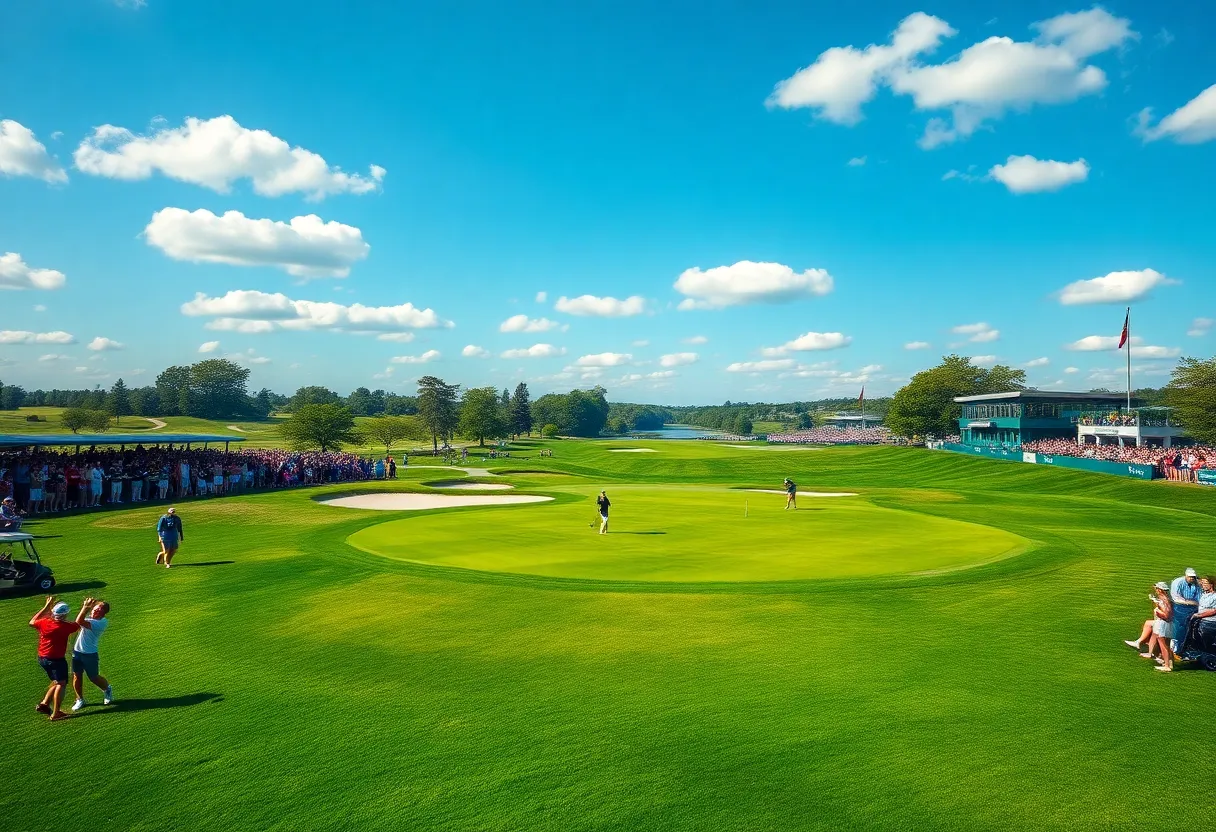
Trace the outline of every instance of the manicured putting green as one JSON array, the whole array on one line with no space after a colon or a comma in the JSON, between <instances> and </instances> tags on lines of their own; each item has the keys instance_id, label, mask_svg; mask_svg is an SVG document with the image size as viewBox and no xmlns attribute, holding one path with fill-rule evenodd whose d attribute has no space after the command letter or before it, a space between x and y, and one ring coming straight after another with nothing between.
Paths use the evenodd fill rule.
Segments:
<instances>
[{"instance_id":1,"label":"manicured putting green","mask_svg":"<svg viewBox=\"0 0 1216 832\"><path fill-rule=\"evenodd\" d=\"M374 525L356 532L347 541L357 548L394 559L481 571L591 580L678 582L760 582L928 573L964 568L997 560L1025 549L1029 542L1020 536L987 526L877 506L863 496L830 498L801 497L799 511L784 511L784 496L715 488L688 488L673 486L616 486L609 492L613 503L609 535L600 536L594 505L589 497L578 501L436 513Z\"/></svg>"}]
</instances>

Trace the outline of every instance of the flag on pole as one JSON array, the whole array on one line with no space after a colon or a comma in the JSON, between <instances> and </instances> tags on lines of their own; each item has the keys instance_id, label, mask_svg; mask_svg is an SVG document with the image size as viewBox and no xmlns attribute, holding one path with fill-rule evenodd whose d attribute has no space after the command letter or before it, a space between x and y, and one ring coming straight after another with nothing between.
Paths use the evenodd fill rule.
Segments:
<instances>
[{"instance_id":1,"label":"flag on pole","mask_svg":"<svg viewBox=\"0 0 1216 832\"><path fill-rule=\"evenodd\" d=\"M1125 320L1125 321L1117 348L1121 350L1124 347L1128 340L1129 335L1130 313L1130 308L1129 306Z\"/></svg>"},{"instance_id":2,"label":"flag on pole","mask_svg":"<svg viewBox=\"0 0 1216 832\"><path fill-rule=\"evenodd\" d=\"M864 385L862 386L858 402L859 407L864 407Z\"/></svg>"}]
</instances>

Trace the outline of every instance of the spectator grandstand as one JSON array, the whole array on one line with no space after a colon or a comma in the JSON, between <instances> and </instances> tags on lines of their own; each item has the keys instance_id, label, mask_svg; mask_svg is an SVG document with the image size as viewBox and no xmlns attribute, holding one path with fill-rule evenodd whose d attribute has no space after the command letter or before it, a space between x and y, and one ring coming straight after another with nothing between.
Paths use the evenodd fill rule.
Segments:
<instances>
[{"instance_id":1,"label":"spectator grandstand","mask_svg":"<svg viewBox=\"0 0 1216 832\"><path fill-rule=\"evenodd\" d=\"M886 444L892 441L891 431L884 427L871 427L861 428L826 425L825 426L782 434L771 434L767 437L770 442L784 444L862 445Z\"/></svg>"}]
</instances>

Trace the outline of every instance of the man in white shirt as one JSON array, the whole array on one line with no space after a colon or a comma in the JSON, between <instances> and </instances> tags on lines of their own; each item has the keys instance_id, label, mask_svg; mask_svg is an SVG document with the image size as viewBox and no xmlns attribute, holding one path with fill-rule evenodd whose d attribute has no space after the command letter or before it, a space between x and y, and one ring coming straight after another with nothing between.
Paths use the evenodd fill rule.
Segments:
<instances>
[{"instance_id":1,"label":"man in white shirt","mask_svg":"<svg viewBox=\"0 0 1216 832\"><path fill-rule=\"evenodd\" d=\"M86 598L82 605L75 622L81 627L72 652L72 683L76 698L71 710L78 711L85 706L83 691L83 678L86 674L93 684L103 691L103 704L110 705L113 700L113 693L109 681L99 673L99 663L98 644L100 637L108 628L109 622L107 616L110 606L107 602Z\"/></svg>"}]
</instances>

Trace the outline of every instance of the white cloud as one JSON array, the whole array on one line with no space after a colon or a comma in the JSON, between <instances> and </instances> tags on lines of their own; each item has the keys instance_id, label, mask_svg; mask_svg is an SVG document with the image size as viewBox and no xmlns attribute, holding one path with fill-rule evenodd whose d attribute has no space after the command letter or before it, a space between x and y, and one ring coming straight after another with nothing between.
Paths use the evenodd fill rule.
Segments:
<instances>
[{"instance_id":1,"label":"white cloud","mask_svg":"<svg viewBox=\"0 0 1216 832\"><path fill-rule=\"evenodd\" d=\"M538 291L535 296L535 303L545 303L547 299L547 292L543 291Z\"/></svg>"},{"instance_id":2,"label":"white cloud","mask_svg":"<svg viewBox=\"0 0 1216 832\"><path fill-rule=\"evenodd\" d=\"M990 367L996 364L997 357L993 355L980 355L976 356L971 356L970 360L976 367Z\"/></svg>"},{"instance_id":3,"label":"white cloud","mask_svg":"<svg viewBox=\"0 0 1216 832\"><path fill-rule=\"evenodd\" d=\"M237 211L227 211L220 217L205 209L190 212L179 208L166 208L154 214L144 233L147 241L173 259L245 266L270 266L280 268L294 276L306 278L347 276L353 263L366 257L370 247L363 239L360 229L333 221L325 222L316 215L297 216L288 223L266 219L252 219Z\"/></svg>"},{"instance_id":4,"label":"white cloud","mask_svg":"<svg viewBox=\"0 0 1216 832\"><path fill-rule=\"evenodd\" d=\"M271 359L267 357L257 355L255 349L251 348L242 353L227 353L224 357L231 360L244 363L256 365L262 365L271 363Z\"/></svg>"},{"instance_id":5,"label":"white cloud","mask_svg":"<svg viewBox=\"0 0 1216 832\"><path fill-rule=\"evenodd\" d=\"M934 52L943 40L957 33L945 21L918 11L903 20L886 45L871 45L865 48L836 47L823 52L813 64L778 84L769 99L770 106L814 109L818 117L849 126L862 120L862 106L873 99L881 85L912 98L915 108L922 111L950 110L952 120L931 119L919 144L927 149L970 135L988 121L1001 118L1007 111L1024 111L1037 104L1061 104L1102 91L1108 82L1102 69L1086 63L1087 58L1120 46L1138 37L1126 19L1114 17L1099 6L1084 12L1065 14L1033 24L1039 35L1034 41L1019 42L1007 37L991 37L970 46L950 60L937 64L921 63L921 56Z\"/></svg>"},{"instance_id":6,"label":"white cloud","mask_svg":"<svg viewBox=\"0 0 1216 832\"><path fill-rule=\"evenodd\" d=\"M530 319L527 315L520 314L512 316L499 325L499 332L510 333L523 333L544 332L565 327L559 323L546 318Z\"/></svg>"},{"instance_id":7,"label":"white cloud","mask_svg":"<svg viewBox=\"0 0 1216 832\"><path fill-rule=\"evenodd\" d=\"M1034 368L1046 366L1050 364L1050 360L1046 357L1040 357L1027 362L1023 365L1027 368Z\"/></svg>"},{"instance_id":8,"label":"white cloud","mask_svg":"<svg viewBox=\"0 0 1216 832\"><path fill-rule=\"evenodd\" d=\"M808 332L778 347L762 348L761 353L766 357L779 357L792 352L819 351L838 349L846 347L851 343L852 338L838 332L821 333L813 332Z\"/></svg>"},{"instance_id":9,"label":"white cloud","mask_svg":"<svg viewBox=\"0 0 1216 832\"><path fill-rule=\"evenodd\" d=\"M461 351L462 356L470 358L488 358L492 355L489 351L479 346L470 344L465 346Z\"/></svg>"},{"instance_id":10,"label":"white cloud","mask_svg":"<svg viewBox=\"0 0 1216 832\"><path fill-rule=\"evenodd\" d=\"M1186 334L1191 337L1203 337L1210 331L1216 321L1210 318L1200 317L1194 319Z\"/></svg>"},{"instance_id":11,"label":"white cloud","mask_svg":"<svg viewBox=\"0 0 1216 832\"><path fill-rule=\"evenodd\" d=\"M1063 372L1070 375L1075 374L1079 372L1079 368L1070 366L1065 368Z\"/></svg>"},{"instance_id":12,"label":"white cloud","mask_svg":"<svg viewBox=\"0 0 1216 832\"><path fill-rule=\"evenodd\" d=\"M71 360L71 356L63 354L56 354L53 353L40 356L38 360L41 362L46 362Z\"/></svg>"},{"instance_id":13,"label":"white cloud","mask_svg":"<svg viewBox=\"0 0 1216 832\"><path fill-rule=\"evenodd\" d=\"M922 341L912 341L904 344L904 350L919 350L930 349L932 345L928 342Z\"/></svg>"},{"instance_id":14,"label":"white cloud","mask_svg":"<svg viewBox=\"0 0 1216 832\"><path fill-rule=\"evenodd\" d=\"M267 333L277 329L296 330L336 330L340 331L398 333L412 329L449 328L454 324L442 319L430 308L420 310L409 303L393 306L371 307L360 304L344 305L333 302L321 302L291 299L280 293L269 293L253 290L233 290L220 297L210 297L198 292L194 299L181 305L181 312L186 316L215 318L206 325L211 330L250 333Z\"/></svg>"},{"instance_id":15,"label":"white cloud","mask_svg":"<svg viewBox=\"0 0 1216 832\"><path fill-rule=\"evenodd\" d=\"M698 358L698 354L693 352L684 352L662 355L659 361L661 367L672 367L690 365L697 362Z\"/></svg>"},{"instance_id":16,"label":"white cloud","mask_svg":"<svg viewBox=\"0 0 1216 832\"><path fill-rule=\"evenodd\" d=\"M989 174L992 178L1003 184L1011 193L1020 194L1057 191L1071 184L1082 182L1088 178L1090 167L1084 159L1066 163L1052 160L1040 160L1030 155L1016 156L1010 155L1005 163L996 165L990 169Z\"/></svg>"},{"instance_id":17,"label":"white cloud","mask_svg":"<svg viewBox=\"0 0 1216 832\"><path fill-rule=\"evenodd\" d=\"M75 337L65 331L57 331L40 333L16 330L0 330L0 344L34 344L39 343L70 344L75 343Z\"/></svg>"},{"instance_id":18,"label":"white cloud","mask_svg":"<svg viewBox=\"0 0 1216 832\"><path fill-rule=\"evenodd\" d=\"M220 346L220 341L215 340L202 343L198 349L198 352L204 354L215 352Z\"/></svg>"},{"instance_id":19,"label":"white cloud","mask_svg":"<svg viewBox=\"0 0 1216 832\"><path fill-rule=\"evenodd\" d=\"M1118 349L1120 336L1106 336L1090 335L1064 346L1067 350L1087 352L1113 350ZM1143 343L1141 338L1133 336L1131 342L1133 346Z\"/></svg>"},{"instance_id":20,"label":"white cloud","mask_svg":"<svg viewBox=\"0 0 1216 832\"><path fill-rule=\"evenodd\" d=\"M1149 127L1152 116L1152 110L1147 108L1141 112L1137 133L1147 142L1167 138L1181 144L1198 144L1216 139L1216 84L1213 84L1189 102L1162 119L1155 127Z\"/></svg>"},{"instance_id":21,"label":"white cloud","mask_svg":"<svg viewBox=\"0 0 1216 832\"><path fill-rule=\"evenodd\" d=\"M716 267L703 271L698 266L685 270L674 284L675 290L686 297L677 307L682 310L697 309L717 309L732 306L759 303L783 303L801 298L826 295L833 290L833 277L824 269L810 269L798 273L788 266L779 263L740 261L732 265Z\"/></svg>"},{"instance_id":22,"label":"white cloud","mask_svg":"<svg viewBox=\"0 0 1216 832\"><path fill-rule=\"evenodd\" d=\"M864 166L868 160L866 156L852 157L847 163L848 166L853 167L857 167Z\"/></svg>"},{"instance_id":23,"label":"white cloud","mask_svg":"<svg viewBox=\"0 0 1216 832\"><path fill-rule=\"evenodd\" d=\"M37 178L50 183L66 183L68 178L66 173L56 160L48 154L45 146L37 141L33 132L18 122L11 120L0 120L0 174L7 176L27 176Z\"/></svg>"},{"instance_id":24,"label":"white cloud","mask_svg":"<svg viewBox=\"0 0 1216 832\"><path fill-rule=\"evenodd\" d=\"M1068 285L1058 293L1059 302L1064 305L1076 305L1106 303L1119 303L1137 300L1144 296L1157 286L1177 284L1177 282L1152 269L1113 272L1094 279L1077 281Z\"/></svg>"},{"instance_id":25,"label":"white cloud","mask_svg":"<svg viewBox=\"0 0 1216 832\"><path fill-rule=\"evenodd\" d=\"M566 349L545 343L539 343L527 348L508 349L501 354L501 358L508 359L531 358L544 358L560 356L566 354Z\"/></svg>"},{"instance_id":26,"label":"white cloud","mask_svg":"<svg viewBox=\"0 0 1216 832\"><path fill-rule=\"evenodd\" d=\"M771 372L796 369L798 365L795 359L776 359L746 362L736 362L727 366L725 371L735 373L752 373Z\"/></svg>"},{"instance_id":27,"label":"white cloud","mask_svg":"<svg viewBox=\"0 0 1216 832\"><path fill-rule=\"evenodd\" d=\"M575 298L560 297L554 306L557 310L564 313L579 316L606 317L628 317L643 314L646 310L645 299L640 296L632 296L622 300L611 297L600 297L589 295L583 295Z\"/></svg>"},{"instance_id":28,"label":"white cloud","mask_svg":"<svg viewBox=\"0 0 1216 832\"><path fill-rule=\"evenodd\" d=\"M998 340L1000 336L1000 331L991 327L986 323L982 322L956 326L952 328L951 332L955 334L965 335L969 336L968 341L975 343L986 343Z\"/></svg>"},{"instance_id":29,"label":"white cloud","mask_svg":"<svg viewBox=\"0 0 1216 832\"><path fill-rule=\"evenodd\" d=\"M42 313L47 311L47 306L40 304L38 304L33 307L33 311L37 313Z\"/></svg>"},{"instance_id":30,"label":"white cloud","mask_svg":"<svg viewBox=\"0 0 1216 832\"><path fill-rule=\"evenodd\" d=\"M625 365L631 362L633 357L631 354L624 354L607 352L605 353L584 355L577 359L574 365L581 368L594 367L609 367Z\"/></svg>"},{"instance_id":31,"label":"white cloud","mask_svg":"<svg viewBox=\"0 0 1216 832\"><path fill-rule=\"evenodd\" d=\"M683 343L691 345L702 345L708 343L709 340L706 336L698 335L682 339Z\"/></svg>"},{"instance_id":32,"label":"white cloud","mask_svg":"<svg viewBox=\"0 0 1216 832\"><path fill-rule=\"evenodd\" d=\"M1131 346L1131 353L1132 357L1140 358L1159 359L1177 358L1181 353L1181 348L1147 345L1145 346Z\"/></svg>"},{"instance_id":33,"label":"white cloud","mask_svg":"<svg viewBox=\"0 0 1216 832\"><path fill-rule=\"evenodd\" d=\"M18 253L8 252L0 256L0 289L20 290L29 289L52 290L62 288L66 281L65 274L51 269L35 269L28 266Z\"/></svg>"},{"instance_id":34,"label":"white cloud","mask_svg":"<svg viewBox=\"0 0 1216 832\"><path fill-rule=\"evenodd\" d=\"M147 179L157 172L172 179L199 185L226 194L237 179L250 179L255 193L272 197L301 192L313 200L340 193L364 194L379 189L386 170L372 164L367 176L346 173L328 164L320 155L290 144L264 130L249 130L227 115L205 120L189 117L181 128L161 128L145 136L108 124L98 128L78 146L74 157L77 168L88 174L126 180Z\"/></svg>"},{"instance_id":35,"label":"white cloud","mask_svg":"<svg viewBox=\"0 0 1216 832\"><path fill-rule=\"evenodd\" d=\"M120 350L126 345L109 338L99 336L92 339L87 346L88 349L96 352Z\"/></svg>"},{"instance_id":36,"label":"white cloud","mask_svg":"<svg viewBox=\"0 0 1216 832\"><path fill-rule=\"evenodd\" d=\"M376 340L396 343L411 343L415 338L415 334L411 332L391 332L387 333L382 333L376 336Z\"/></svg>"},{"instance_id":37,"label":"white cloud","mask_svg":"<svg viewBox=\"0 0 1216 832\"><path fill-rule=\"evenodd\" d=\"M441 353L433 349L425 351L422 355L417 356L405 355L392 357L390 360L392 364L423 364L432 361L441 357Z\"/></svg>"},{"instance_id":38,"label":"white cloud","mask_svg":"<svg viewBox=\"0 0 1216 832\"><path fill-rule=\"evenodd\" d=\"M633 347L642 348L647 347L651 344L648 340L643 339L639 340L636 340L630 343Z\"/></svg>"}]
</instances>

